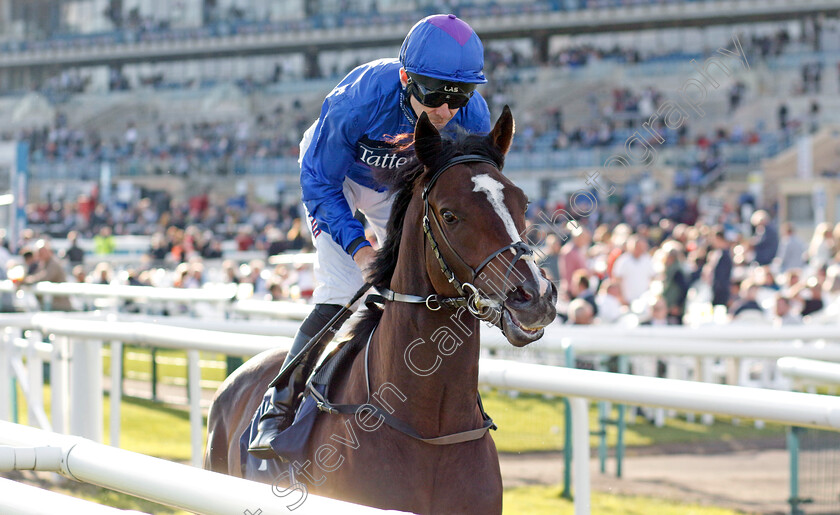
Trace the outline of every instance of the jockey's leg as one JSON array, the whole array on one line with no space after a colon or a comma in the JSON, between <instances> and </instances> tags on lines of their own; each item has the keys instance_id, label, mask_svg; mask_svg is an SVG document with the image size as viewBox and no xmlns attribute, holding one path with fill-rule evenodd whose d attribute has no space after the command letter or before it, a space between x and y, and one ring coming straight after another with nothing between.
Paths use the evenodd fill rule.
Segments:
<instances>
[{"instance_id":1,"label":"jockey's leg","mask_svg":"<svg viewBox=\"0 0 840 515\"><path fill-rule=\"evenodd\" d=\"M303 207L316 251L315 275L318 284L313 294L315 308L301 325L290 352L286 358L286 363L299 353L313 335L317 334L364 283L361 272L351 257L315 221ZM294 372L289 386L283 385L270 389L266 393L256 436L250 443L248 451L257 458L268 459L277 457L270 445L275 436L292 423L298 399L312 370L322 351L335 333L328 333L317 344ZM355 212L357 208L363 212L380 242L385 240L385 229L390 212L391 200L387 192L376 192L347 179L342 188L351 212ZM350 313L336 325L335 330L339 329Z\"/></svg>"},{"instance_id":2,"label":"jockey's leg","mask_svg":"<svg viewBox=\"0 0 840 515\"><path fill-rule=\"evenodd\" d=\"M299 398L305 387L306 381L313 370L323 349L351 314L349 312L335 324L332 331L328 331L311 348L292 372L288 384L269 388L264 397L261 417L258 424L258 433L249 445L248 451L259 459L271 459L277 457L270 445L276 435L291 425L293 421ZM283 367L302 351L313 335L317 334L341 309L341 305L331 304L317 304L298 330L291 348L284 361Z\"/></svg>"}]
</instances>

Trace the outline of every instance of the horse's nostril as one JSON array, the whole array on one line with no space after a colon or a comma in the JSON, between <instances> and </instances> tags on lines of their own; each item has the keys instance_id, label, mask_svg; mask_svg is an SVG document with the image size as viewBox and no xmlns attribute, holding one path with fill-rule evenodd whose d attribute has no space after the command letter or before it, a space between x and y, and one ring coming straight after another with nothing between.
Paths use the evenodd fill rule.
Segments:
<instances>
[{"instance_id":1,"label":"horse's nostril","mask_svg":"<svg viewBox=\"0 0 840 515\"><path fill-rule=\"evenodd\" d=\"M533 298L533 295L524 288L520 286L518 286L511 291L508 296L509 300L515 303L525 303L529 301Z\"/></svg>"}]
</instances>

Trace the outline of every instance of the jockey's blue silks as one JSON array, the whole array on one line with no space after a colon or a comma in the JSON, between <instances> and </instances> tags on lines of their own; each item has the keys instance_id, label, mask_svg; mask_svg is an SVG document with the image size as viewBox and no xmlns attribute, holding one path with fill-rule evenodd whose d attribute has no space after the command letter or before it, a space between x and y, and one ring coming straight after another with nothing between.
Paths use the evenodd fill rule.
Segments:
<instances>
[{"instance_id":1,"label":"jockey's blue silks","mask_svg":"<svg viewBox=\"0 0 840 515\"><path fill-rule=\"evenodd\" d=\"M346 177L364 187L379 191L385 190L372 177L371 168L396 169L407 161L408 157L397 153L392 140L396 135L413 132L416 118L403 91L399 76L400 63L399 59L382 59L359 66L348 74L331 92L324 101L319 118L306 132L301 143L301 178L302 198L308 212L316 221L318 230L327 233L348 253L352 253L351 243L365 237L362 224L353 217L341 189ZM489 112L486 102L480 93L474 93L466 106L459 110L446 127L460 126L472 133L488 133L490 129ZM455 38L433 25L435 38L429 38L428 54L441 61L440 49L432 45L444 45L448 37L455 46L460 46ZM467 81L460 78L463 82L485 82L480 70Z\"/></svg>"}]
</instances>

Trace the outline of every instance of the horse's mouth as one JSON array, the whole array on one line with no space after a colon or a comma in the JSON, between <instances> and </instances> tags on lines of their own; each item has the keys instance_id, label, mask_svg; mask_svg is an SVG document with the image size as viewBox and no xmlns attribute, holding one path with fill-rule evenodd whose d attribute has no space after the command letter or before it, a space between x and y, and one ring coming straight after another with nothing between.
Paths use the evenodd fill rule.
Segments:
<instances>
[{"instance_id":1,"label":"horse's mouth","mask_svg":"<svg viewBox=\"0 0 840 515\"><path fill-rule=\"evenodd\" d=\"M521 323L517 318L515 312L505 307L502 311L502 328L503 332L507 338L514 346L521 347L533 342L542 337L544 333L544 326L538 327L529 327Z\"/></svg>"}]
</instances>

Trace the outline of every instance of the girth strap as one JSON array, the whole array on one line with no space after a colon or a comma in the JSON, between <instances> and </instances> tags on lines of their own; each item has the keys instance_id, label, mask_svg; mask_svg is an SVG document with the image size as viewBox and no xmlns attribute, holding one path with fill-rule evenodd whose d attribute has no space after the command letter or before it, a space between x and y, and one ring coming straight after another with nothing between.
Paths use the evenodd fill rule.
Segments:
<instances>
[{"instance_id":1,"label":"girth strap","mask_svg":"<svg viewBox=\"0 0 840 515\"><path fill-rule=\"evenodd\" d=\"M330 404L327 399L319 394L315 388L310 388L310 393L318 400L317 405L319 410L332 414L341 414L352 415L358 412L368 411L380 417L385 424L398 431L417 440L433 445L450 445L479 439L491 429L497 429L492 420L484 411L479 397L478 404L484 420L483 425L479 428L442 436L430 438L425 438L419 435L410 425L394 416L387 411L373 404Z\"/></svg>"}]
</instances>

